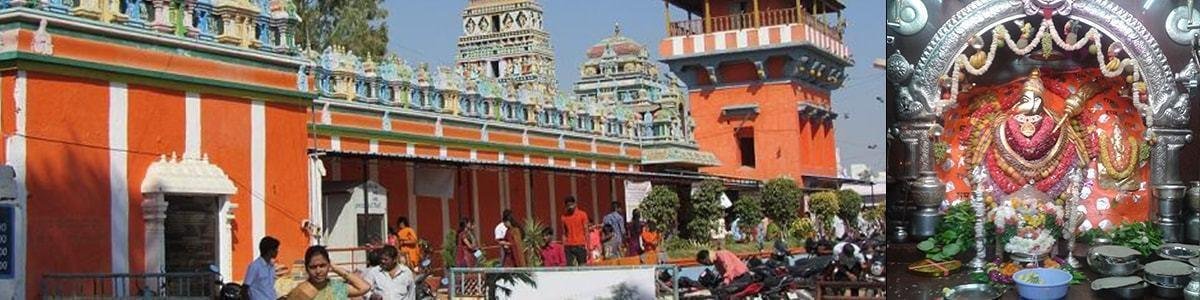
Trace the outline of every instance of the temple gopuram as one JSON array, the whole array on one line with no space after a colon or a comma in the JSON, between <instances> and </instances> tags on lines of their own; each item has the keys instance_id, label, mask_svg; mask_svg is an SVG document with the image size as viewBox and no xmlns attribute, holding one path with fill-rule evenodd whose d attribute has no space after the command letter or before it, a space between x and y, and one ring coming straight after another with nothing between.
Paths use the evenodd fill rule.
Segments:
<instances>
[{"instance_id":1,"label":"temple gopuram","mask_svg":"<svg viewBox=\"0 0 1200 300\"><path fill-rule=\"evenodd\" d=\"M670 74L661 75L657 64L650 60L648 48L633 40L620 34L620 26L616 24L613 35L602 40L588 49L586 55L587 59L581 67L581 77L574 87L574 92L580 100L590 106L600 107L605 115L622 120L634 120L636 128L634 133L643 143L643 168L648 170L696 172L698 167L710 167L720 165L714 154L698 150L694 138L696 123L689 115L686 87L679 79Z\"/></svg>"}]
</instances>

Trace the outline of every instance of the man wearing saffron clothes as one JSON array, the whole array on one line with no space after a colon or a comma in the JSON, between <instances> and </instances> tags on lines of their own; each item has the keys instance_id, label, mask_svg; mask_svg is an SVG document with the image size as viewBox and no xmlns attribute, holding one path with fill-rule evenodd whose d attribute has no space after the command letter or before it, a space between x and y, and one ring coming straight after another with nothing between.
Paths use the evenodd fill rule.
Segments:
<instances>
[{"instance_id":1,"label":"man wearing saffron clothes","mask_svg":"<svg viewBox=\"0 0 1200 300\"><path fill-rule=\"evenodd\" d=\"M559 218L563 226L563 240L566 247L565 251L568 265L575 266L586 264L588 254L585 248L586 244L586 232L590 222L588 215L585 211L576 208L576 200L574 196L569 196L565 198L566 208L566 212Z\"/></svg>"},{"instance_id":2,"label":"man wearing saffron clothes","mask_svg":"<svg viewBox=\"0 0 1200 300\"><path fill-rule=\"evenodd\" d=\"M711 266L715 265L718 272L722 275L724 284L729 284L736 280L746 280L742 277L746 277L753 281L752 276L742 276L748 273L748 268L745 263L738 258L734 253L726 250L717 250L710 253L708 250L700 250L697 254L696 258L698 263L707 266Z\"/></svg>"}]
</instances>

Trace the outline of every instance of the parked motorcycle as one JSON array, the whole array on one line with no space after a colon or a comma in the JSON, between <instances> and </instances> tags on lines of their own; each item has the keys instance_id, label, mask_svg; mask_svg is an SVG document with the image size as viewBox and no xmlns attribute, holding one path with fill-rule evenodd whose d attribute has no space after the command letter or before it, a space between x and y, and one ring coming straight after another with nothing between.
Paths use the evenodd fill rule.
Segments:
<instances>
[{"instance_id":1,"label":"parked motorcycle","mask_svg":"<svg viewBox=\"0 0 1200 300\"><path fill-rule=\"evenodd\" d=\"M431 260L429 258L425 258L420 263L420 270L423 271L414 278L416 286L415 289L417 300L435 300L436 298L435 292L427 281L428 277L433 273L428 269L431 264Z\"/></svg>"},{"instance_id":2,"label":"parked motorcycle","mask_svg":"<svg viewBox=\"0 0 1200 300\"><path fill-rule=\"evenodd\" d=\"M211 272L215 275L215 289L217 292L216 298L222 300L239 300L248 298L247 291L242 285L234 282L225 282L223 277L220 273L219 268L215 265L210 265L208 271Z\"/></svg>"}]
</instances>

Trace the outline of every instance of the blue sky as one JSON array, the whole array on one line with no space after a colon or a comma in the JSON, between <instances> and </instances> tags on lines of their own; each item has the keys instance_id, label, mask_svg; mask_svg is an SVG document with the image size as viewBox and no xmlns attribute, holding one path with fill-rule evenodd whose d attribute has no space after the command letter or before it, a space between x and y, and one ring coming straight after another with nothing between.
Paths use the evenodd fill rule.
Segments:
<instances>
[{"instance_id":1,"label":"blue sky","mask_svg":"<svg viewBox=\"0 0 1200 300\"><path fill-rule=\"evenodd\" d=\"M872 61L884 56L884 7L875 1L843 1L847 6L845 13L848 24L846 39L857 64L850 70L846 85L833 93L834 110L844 115L835 122L838 146L841 150L842 165L846 167L854 163L865 163L878 172L885 166L884 123L884 105L874 99L884 96L884 71L872 68ZM578 66L583 62L586 49L611 34L615 23L621 23L622 34L649 47L654 58L658 60L658 42L666 35L662 0L539 0L545 12L544 24L551 37L556 56L559 87L566 90L579 78ZM433 65L453 65L457 39L461 34L461 11L466 6L467 0L391 0L384 3L390 13L387 21L390 35L389 50L412 62L427 62ZM682 18L679 12L675 12L675 19ZM879 145L874 149L867 149L871 145Z\"/></svg>"}]
</instances>

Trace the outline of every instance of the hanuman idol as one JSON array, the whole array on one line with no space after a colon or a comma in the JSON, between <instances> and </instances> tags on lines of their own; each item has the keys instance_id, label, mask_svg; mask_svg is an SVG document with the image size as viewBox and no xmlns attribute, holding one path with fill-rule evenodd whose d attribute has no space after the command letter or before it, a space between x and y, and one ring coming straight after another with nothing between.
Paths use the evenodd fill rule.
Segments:
<instances>
[{"instance_id":1,"label":"hanuman idol","mask_svg":"<svg viewBox=\"0 0 1200 300\"><path fill-rule=\"evenodd\" d=\"M1073 170L1087 168L1088 152L1085 142L1088 133L1077 127L1078 122L1070 122L1079 114L1081 105L1102 91L1102 87L1094 82L1085 83L1066 97L1061 115L1046 108L1043 96L1046 90L1039 71L1035 68L1026 80L1016 102L1009 107L1002 107L995 93L985 94L975 99L976 103L986 106L973 113L971 140L964 144L968 147L967 156L969 166L984 165L997 194L1009 195L1026 188L1034 188L1052 198L1058 198L1068 186L1067 174Z\"/></svg>"}]
</instances>

